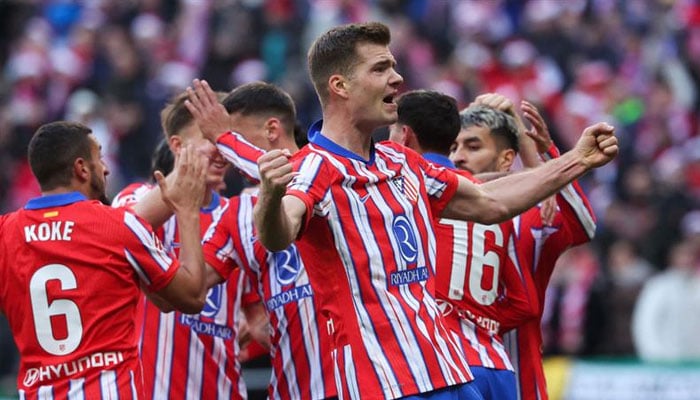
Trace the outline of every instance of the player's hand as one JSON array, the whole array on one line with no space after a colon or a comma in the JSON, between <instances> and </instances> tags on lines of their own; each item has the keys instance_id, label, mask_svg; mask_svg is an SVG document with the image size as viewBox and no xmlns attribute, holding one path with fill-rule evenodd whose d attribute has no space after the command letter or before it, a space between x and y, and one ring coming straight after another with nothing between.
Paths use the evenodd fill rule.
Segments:
<instances>
[{"instance_id":1,"label":"player's hand","mask_svg":"<svg viewBox=\"0 0 700 400\"><path fill-rule=\"evenodd\" d=\"M496 109L504 112L516 118L515 108L513 102L508 98L498 93L486 93L478 96L475 99L470 105L480 105Z\"/></svg>"},{"instance_id":2,"label":"player's hand","mask_svg":"<svg viewBox=\"0 0 700 400\"><path fill-rule=\"evenodd\" d=\"M267 152L258 159L258 164L261 180L260 192L268 196L280 198L285 194L287 185L297 174L293 169L290 161L291 153L286 149L282 150L277 149Z\"/></svg>"},{"instance_id":3,"label":"player's hand","mask_svg":"<svg viewBox=\"0 0 700 400\"><path fill-rule=\"evenodd\" d=\"M557 204L555 195L550 197L542 201L540 205L540 215L543 226L551 226L553 222L556 215L557 209Z\"/></svg>"},{"instance_id":4,"label":"player's hand","mask_svg":"<svg viewBox=\"0 0 700 400\"><path fill-rule=\"evenodd\" d=\"M205 137L214 143L220 134L230 131L230 117L225 108L219 101L217 95L205 80L194 79L192 86L187 88L188 100L185 101L185 106L194 118L195 122Z\"/></svg>"},{"instance_id":5,"label":"player's hand","mask_svg":"<svg viewBox=\"0 0 700 400\"><path fill-rule=\"evenodd\" d=\"M617 138L614 134L616 128L606 123L601 122L585 128L574 149L578 154L585 167L588 169L596 168L605 165L616 157L619 151L618 142Z\"/></svg>"},{"instance_id":6,"label":"player's hand","mask_svg":"<svg viewBox=\"0 0 700 400\"><path fill-rule=\"evenodd\" d=\"M521 117L516 111L514 103L507 97L498 93L487 93L477 96L471 105L480 105L492 108L503 112L514 118L519 134L523 134L527 130Z\"/></svg>"},{"instance_id":7,"label":"player's hand","mask_svg":"<svg viewBox=\"0 0 700 400\"><path fill-rule=\"evenodd\" d=\"M156 171L154 174L159 186L163 200L174 212L185 211L194 211L199 212L204 198L206 183L206 174L208 163L207 157L200 152L192 145L187 145L182 147L176 156L173 172L169 175L167 180L160 171Z\"/></svg>"},{"instance_id":8,"label":"player's hand","mask_svg":"<svg viewBox=\"0 0 700 400\"><path fill-rule=\"evenodd\" d=\"M527 101L523 100L521 103L521 110L525 119L530 123L531 127L524 132L535 142L538 153L543 154L547 152L553 143L547 126L543 118L536 107Z\"/></svg>"}]
</instances>

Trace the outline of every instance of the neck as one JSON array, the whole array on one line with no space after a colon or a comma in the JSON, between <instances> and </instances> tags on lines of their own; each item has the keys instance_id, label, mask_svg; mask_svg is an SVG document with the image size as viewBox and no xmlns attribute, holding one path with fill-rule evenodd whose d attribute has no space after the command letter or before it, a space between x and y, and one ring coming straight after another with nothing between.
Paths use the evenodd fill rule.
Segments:
<instances>
[{"instance_id":1,"label":"neck","mask_svg":"<svg viewBox=\"0 0 700 400\"><path fill-rule=\"evenodd\" d=\"M203 200L201 206L202 208L207 206L211 203L213 195L213 191L216 189L207 188L207 189L203 198Z\"/></svg>"},{"instance_id":2,"label":"neck","mask_svg":"<svg viewBox=\"0 0 700 400\"><path fill-rule=\"evenodd\" d=\"M373 129L364 128L359 126L356 122L348 118L341 118L333 117L324 113L323 125L321 131L322 134L340 146L360 156L365 159L369 159Z\"/></svg>"},{"instance_id":3,"label":"neck","mask_svg":"<svg viewBox=\"0 0 700 400\"><path fill-rule=\"evenodd\" d=\"M89 192L83 188L74 184L64 186L60 186L50 190L42 190L41 192L42 196L70 193L73 192L80 192L88 198L90 198Z\"/></svg>"}]
</instances>

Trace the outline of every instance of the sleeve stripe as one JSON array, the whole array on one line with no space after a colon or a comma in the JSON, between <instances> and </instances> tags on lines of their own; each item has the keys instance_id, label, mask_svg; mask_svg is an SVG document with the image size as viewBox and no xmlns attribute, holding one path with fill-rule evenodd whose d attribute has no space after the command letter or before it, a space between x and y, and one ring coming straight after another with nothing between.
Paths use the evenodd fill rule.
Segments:
<instances>
[{"instance_id":1,"label":"sleeve stripe","mask_svg":"<svg viewBox=\"0 0 700 400\"><path fill-rule=\"evenodd\" d=\"M148 277L143 269L133 255L129 251L128 249L124 249L125 256L132 267L137 274L146 285L149 286L153 283L151 281Z\"/></svg>"},{"instance_id":2,"label":"sleeve stripe","mask_svg":"<svg viewBox=\"0 0 700 400\"><path fill-rule=\"evenodd\" d=\"M236 132L231 131L222 135L217 139L216 146L220 153L235 167L252 179L259 181L260 177L257 165L257 159L265 153L265 151L246 141L242 135Z\"/></svg>"},{"instance_id":3,"label":"sleeve stripe","mask_svg":"<svg viewBox=\"0 0 700 400\"><path fill-rule=\"evenodd\" d=\"M572 208L579 220L589 238L593 238L595 236L596 224L595 220L593 216L578 192L574 188L573 184L569 184L563 188L560 192L562 196Z\"/></svg>"},{"instance_id":4,"label":"sleeve stripe","mask_svg":"<svg viewBox=\"0 0 700 400\"><path fill-rule=\"evenodd\" d=\"M172 263L171 257L164 251L158 249L154 241L153 234L132 214L128 212L124 212L124 221L127 226L134 234L148 251L151 256L163 271L167 271Z\"/></svg>"}]
</instances>

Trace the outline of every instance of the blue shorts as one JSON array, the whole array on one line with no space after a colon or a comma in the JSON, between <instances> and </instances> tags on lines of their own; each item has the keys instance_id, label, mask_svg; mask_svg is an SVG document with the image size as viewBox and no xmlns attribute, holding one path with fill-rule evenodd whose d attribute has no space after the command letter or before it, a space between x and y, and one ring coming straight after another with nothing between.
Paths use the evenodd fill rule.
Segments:
<instances>
[{"instance_id":1,"label":"blue shorts","mask_svg":"<svg viewBox=\"0 0 700 400\"><path fill-rule=\"evenodd\" d=\"M403 400L484 400L484 399L475 387L474 381L468 383L451 386L433 391L409 396L401 398Z\"/></svg>"},{"instance_id":2,"label":"blue shorts","mask_svg":"<svg viewBox=\"0 0 700 400\"><path fill-rule=\"evenodd\" d=\"M492 369L483 367L476 367L472 366L470 368L475 378L473 382L476 388L481 394L484 400L517 400L517 389L515 373L513 371Z\"/></svg>"}]
</instances>

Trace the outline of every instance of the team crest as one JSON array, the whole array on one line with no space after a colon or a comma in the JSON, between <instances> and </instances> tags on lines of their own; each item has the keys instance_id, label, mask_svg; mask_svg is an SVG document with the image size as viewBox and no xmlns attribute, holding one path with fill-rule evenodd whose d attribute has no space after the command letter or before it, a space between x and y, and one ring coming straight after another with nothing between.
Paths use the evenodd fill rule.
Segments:
<instances>
[{"instance_id":1,"label":"team crest","mask_svg":"<svg viewBox=\"0 0 700 400\"><path fill-rule=\"evenodd\" d=\"M418 198L418 193L417 184L408 177L403 176L402 174L391 179L390 181L403 196L412 203L417 202Z\"/></svg>"}]
</instances>

